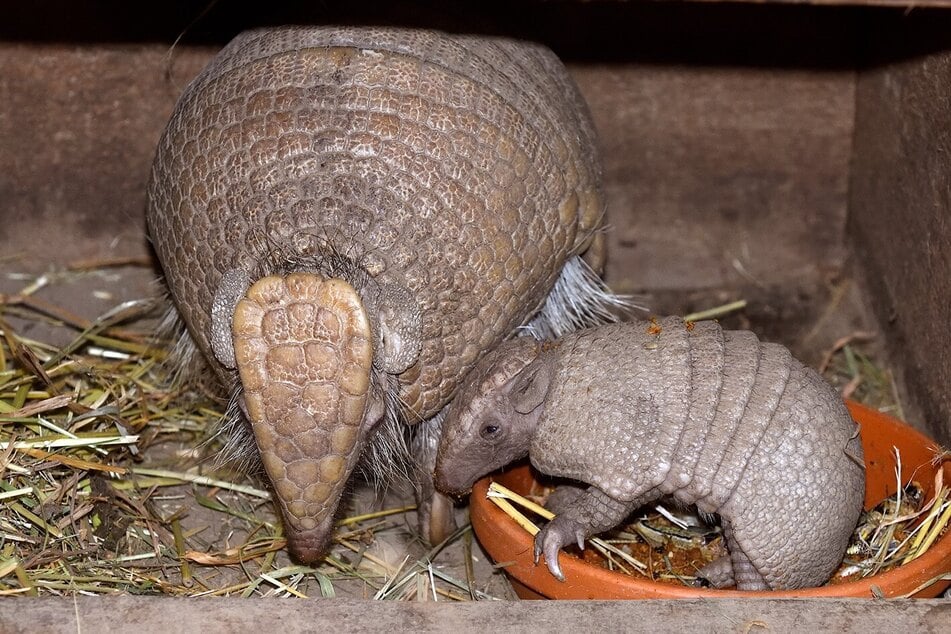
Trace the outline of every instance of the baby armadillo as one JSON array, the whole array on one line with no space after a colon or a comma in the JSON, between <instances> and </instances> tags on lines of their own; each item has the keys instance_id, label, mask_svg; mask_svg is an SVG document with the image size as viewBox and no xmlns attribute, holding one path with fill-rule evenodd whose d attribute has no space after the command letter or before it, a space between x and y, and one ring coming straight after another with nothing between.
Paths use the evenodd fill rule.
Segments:
<instances>
[{"instance_id":1,"label":"baby armadillo","mask_svg":"<svg viewBox=\"0 0 951 634\"><path fill-rule=\"evenodd\" d=\"M558 515L535 538L535 559L543 552L551 573L563 580L557 558L560 548L617 526L637 507L665 495L684 505L695 504L702 514L719 514L729 554L699 571L715 587L735 585L741 590L792 589L823 584L840 563L863 506L865 465L858 430L837 392L814 371L794 359L783 345L760 342L750 331L724 331L714 322L685 323L677 317L657 321L614 324L581 331L544 345L526 338L508 341L482 360L467 378L446 414L435 474L437 486L448 493L466 492L479 477L527 454L539 471L589 484L568 502L563 497Z\"/></svg>"},{"instance_id":2,"label":"baby armadillo","mask_svg":"<svg viewBox=\"0 0 951 634\"><path fill-rule=\"evenodd\" d=\"M290 549L304 563L317 559L328 543L340 497L362 455L385 454L369 471L386 469L393 456L385 442L401 443L401 425L435 420L465 374L484 353L524 324L545 335L567 332L597 315L612 299L594 274L603 265L602 198L594 131L584 102L560 61L544 46L510 39L392 28L298 27L250 31L235 38L185 90L157 147L148 192L150 233L172 297L191 338L233 396L232 416L240 430L246 418L282 511ZM426 435L415 447L431 475L436 445ZM437 539L448 522L444 514L431 525Z\"/></svg>"}]
</instances>

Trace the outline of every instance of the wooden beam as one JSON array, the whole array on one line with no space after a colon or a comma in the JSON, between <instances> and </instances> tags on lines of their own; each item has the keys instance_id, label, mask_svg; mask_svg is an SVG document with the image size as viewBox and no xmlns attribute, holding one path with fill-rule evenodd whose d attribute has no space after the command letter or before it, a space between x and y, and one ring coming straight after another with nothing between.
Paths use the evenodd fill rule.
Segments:
<instances>
[{"instance_id":1,"label":"wooden beam","mask_svg":"<svg viewBox=\"0 0 951 634\"><path fill-rule=\"evenodd\" d=\"M790 599L584 602L548 601L444 603L422 602L380 602L345 600L215 599L117 596L99 597L12 599L0 602L0 631L11 634L39 632L61 634L125 631L151 632L258 633L266 629L288 633L329 631L452 632L543 632L551 634L562 632L744 632L822 631L839 632L946 632L951 620L951 600L804 600Z\"/></svg>"}]
</instances>

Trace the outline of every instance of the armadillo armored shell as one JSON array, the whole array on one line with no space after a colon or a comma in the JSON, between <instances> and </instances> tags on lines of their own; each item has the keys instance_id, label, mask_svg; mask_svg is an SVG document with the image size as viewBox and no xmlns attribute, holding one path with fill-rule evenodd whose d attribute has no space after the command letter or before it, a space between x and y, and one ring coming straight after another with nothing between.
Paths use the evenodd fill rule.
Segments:
<instances>
[{"instance_id":1,"label":"armadillo armored shell","mask_svg":"<svg viewBox=\"0 0 951 634\"><path fill-rule=\"evenodd\" d=\"M513 40L400 29L309 27L247 32L232 41L186 89L158 146L149 187L148 220L153 241L174 300L200 350L226 375L211 353L208 337L212 299L225 271L245 269L252 280L304 262L320 268L337 255L356 265L353 275L386 276L410 291L422 314L422 350L417 363L401 375L401 397L408 411L423 418L435 414L479 355L528 319L544 300L567 257L588 250L586 258L597 270L603 260L603 239L594 233L601 220L600 168L594 146L594 132L583 101L559 60L545 47Z\"/></svg>"}]
</instances>

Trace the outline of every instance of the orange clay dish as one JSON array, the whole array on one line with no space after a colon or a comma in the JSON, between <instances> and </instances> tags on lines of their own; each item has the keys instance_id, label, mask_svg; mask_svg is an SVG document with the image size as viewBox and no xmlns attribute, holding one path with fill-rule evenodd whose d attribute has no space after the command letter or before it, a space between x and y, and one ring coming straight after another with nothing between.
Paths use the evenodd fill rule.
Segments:
<instances>
[{"instance_id":1,"label":"orange clay dish","mask_svg":"<svg viewBox=\"0 0 951 634\"><path fill-rule=\"evenodd\" d=\"M677 581L654 581L639 573L628 574L607 569L605 557L589 545L582 560L565 552L559 557L566 581L555 580L544 564L533 565L533 536L486 497L493 480L519 494L531 495L542 489L527 465L478 481L472 492L470 512L475 532L488 553L502 566L522 598L591 599L737 597L936 597L951 584L951 531L946 527L951 510L946 498L933 500L939 488L946 496L951 480L951 459L932 441L900 421L850 401L848 405L853 417L860 425L867 470L865 508L871 510L888 498L914 497L916 484L922 497L919 514L912 526L931 520L933 527L909 538L898 567L860 578L850 554L832 581L821 587L787 591L749 592L690 587ZM666 548L652 556L666 561L652 568L690 569L703 556L713 556L698 544L691 550ZM908 513L908 503L893 504L886 514ZM871 529L860 524L857 533L867 534ZM902 491L897 497L898 489L897 468L900 472ZM895 533L888 542L900 542L903 538ZM877 520L887 531L890 521Z\"/></svg>"}]
</instances>

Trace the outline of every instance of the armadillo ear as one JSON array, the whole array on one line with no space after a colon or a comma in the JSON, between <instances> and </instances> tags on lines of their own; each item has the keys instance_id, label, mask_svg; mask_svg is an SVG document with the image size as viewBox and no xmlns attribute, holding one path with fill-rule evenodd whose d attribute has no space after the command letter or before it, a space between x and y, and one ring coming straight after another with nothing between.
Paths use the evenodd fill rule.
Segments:
<instances>
[{"instance_id":1,"label":"armadillo ear","mask_svg":"<svg viewBox=\"0 0 951 634\"><path fill-rule=\"evenodd\" d=\"M224 274L216 290L211 311L211 327L209 339L215 357L225 368L234 369L236 365L233 343L232 320L237 304L244 296L250 286L250 278L245 270L237 269L231 269Z\"/></svg>"},{"instance_id":2,"label":"armadillo ear","mask_svg":"<svg viewBox=\"0 0 951 634\"><path fill-rule=\"evenodd\" d=\"M516 377L511 380L506 388L515 411L521 414L526 414L531 412L541 405L547 396L552 377L552 369L550 363L537 360L526 366Z\"/></svg>"},{"instance_id":3,"label":"armadillo ear","mask_svg":"<svg viewBox=\"0 0 951 634\"><path fill-rule=\"evenodd\" d=\"M392 282L381 284L380 302L378 318L380 330L382 367L388 374L400 374L416 363L419 358L422 346L422 317L417 303L411 292L401 285Z\"/></svg>"}]
</instances>

